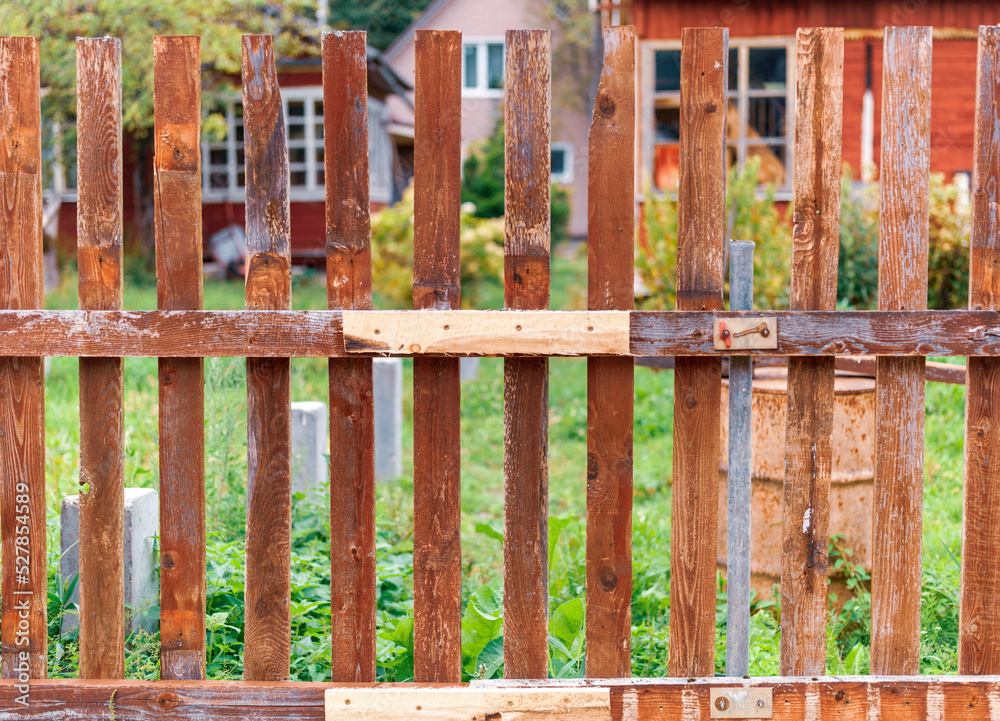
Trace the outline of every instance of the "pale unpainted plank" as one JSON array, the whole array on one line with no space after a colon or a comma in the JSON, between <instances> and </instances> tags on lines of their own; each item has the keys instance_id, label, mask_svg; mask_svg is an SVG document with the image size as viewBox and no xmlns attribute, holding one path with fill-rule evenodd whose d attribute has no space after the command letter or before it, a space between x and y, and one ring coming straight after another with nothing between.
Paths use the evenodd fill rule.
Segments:
<instances>
[{"instance_id":1,"label":"pale unpainted plank","mask_svg":"<svg viewBox=\"0 0 1000 721\"><path fill-rule=\"evenodd\" d=\"M15 679L25 672L34 679L47 677L47 565L44 439L44 377L41 357L4 357L0 359L0 533L2 548L0 592L2 651L0 655L0 676ZM0 38L0 199L0 248L0 307L7 309L39 308L42 304L41 159L40 130L39 47L37 38Z\"/></svg>"},{"instance_id":2,"label":"pale unpainted plank","mask_svg":"<svg viewBox=\"0 0 1000 721\"><path fill-rule=\"evenodd\" d=\"M159 393L160 543L160 677L170 679L202 679L205 674L205 628L206 560L204 441L204 375L202 358L161 358L158 363ZM158 303L160 310L196 310L202 308L202 232L200 130L201 58L199 37L155 37L153 46L154 64L154 192Z\"/></svg>"},{"instance_id":3,"label":"pale unpainted plank","mask_svg":"<svg viewBox=\"0 0 1000 721\"><path fill-rule=\"evenodd\" d=\"M548 674L548 465L548 361L542 357L511 357L504 362L504 678L545 678ZM505 114L505 307L519 310L549 307L551 40L548 30L509 30L506 35Z\"/></svg>"},{"instance_id":4,"label":"pale unpainted plank","mask_svg":"<svg viewBox=\"0 0 1000 721\"><path fill-rule=\"evenodd\" d=\"M708 675L714 672L715 589L720 438L721 359L678 359L675 368L675 382L670 594L671 598L669 673L676 676ZM682 37L680 150L680 180L678 197L677 310L714 310L722 307L725 212L726 91L728 72L728 29L683 29Z\"/></svg>"},{"instance_id":5,"label":"pale unpainted plank","mask_svg":"<svg viewBox=\"0 0 1000 721\"><path fill-rule=\"evenodd\" d=\"M963 511L958 668L962 674L1000 674L1000 456L995 451L1000 442L1000 362L992 358L969 358L967 373ZM1000 304L1000 26L979 28L970 272L970 310L996 310Z\"/></svg>"},{"instance_id":6,"label":"pale unpainted plank","mask_svg":"<svg viewBox=\"0 0 1000 721\"><path fill-rule=\"evenodd\" d=\"M789 359L785 478L783 489L783 532L780 669L784 675L822 674L825 670L830 476L832 468L833 401L835 368L833 357L812 359ZM797 39L796 131L792 275L790 306L792 310L835 310L840 228L840 202L843 83L843 30L839 28L799 29Z\"/></svg>"},{"instance_id":7,"label":"pale unpainted plank","mask_svg":"<svg viewBox=\"0 0 1000 721\"><path fill-rule=\"evenodd\" d=\"M244 679L262 681L287 680L290 670L291 623L290 608L291 481L290 476L290 361L286 358L256 358L247 358L248 430ZM287 145L271 35L244 35L243 40L243 90L246 162L246 245L247 251L246 310L286 310L291 307L290 278L289 188Z\"/></svg>"},{"instance_id":8,"label":"pale unpainted plank","mask_svg":"<svg viewBox=\"0 0 1000 721\"><path fill-rule=\"evenodd\" d=\"M461 524L460 363L458 358L415 358L413 367L414 561L414 679L419 682L459 682L462 674L462 606ZM458 31L417 30L415 43L414 230L413 309L456 309L460 307L460 240L459 209L461 202L462 39Z\"/></svg>"},{"instance_id":9,"label":"pale unpainted plank","mask_svg":"<svg viewBox=\"0 0 1000 721\"><path fill-rule=\"evenodd\" d=\"M343 312L344 344L348 352L410 355L445 354L493 355L498 352L538 355L627 355L629 348L629 315L619 311L555 311L480 312L438 310L431 312L372 311L361 313Z\"/></svg>"},{"instance_id":10,"label":"pale unpainted plank","mask_svg":"<svg viewBox=\"0 0 1000 721\"><path fill-rule=\"evenodd\" d=\"M330 431L330 467L332 675L333 681L374 681L376 670L375 486L372 361L365 358L329 359ZM323 34L324 114L328 308L371 309L371 259L369 202L366 33L337 31Z\"/></svg>"},{"instance_id":11,"label":"pale unpainted plank","mask_svg":"<svg viewBox=\"0 0 1000 721\"><path fill-rule=\"evenodd\" d=\"M586 577L586 675L597 678L625 677L631 674L632 518L632 443L634 372L632 358L588 358L588 375ZM604 62L593 113L589 143L588 308L592 310L629 310L633 307L634 211L633 193L635 120L635 32L633 27L609 27L604 29Z\"/></svg>"},{"instance_id":12,"label":"pale unpainted plank","mask_svg":"<svg viewBox=\"0 0 1000 721\"><path fill-rule=\"evenodd\" d=\"M120 678L124 675L123 440L123 362L121 358L80 358L80 575L80 678ZM114 38L77 40L77 116L78 178L77 229L79 284L80 310L120 310L122 305L122 131L121 102L121 41Z\"/></svg>"},{"instance_id":13,"label":"pale unpainted plank","mask_svg":"<svg viewBox=\"0 0 1000 721\"><path fill-rule=\"evenodd\" d=\"M920 611L924 430L924 359L879 358L877 362L872 574L872 671L882 674L914 674L920 670ZM931 74L931 28L887 28L884 41L881 180L879 232L879 285L878 304L880 310L918 310L926 308L927 285Z\"/></svg>"}]
</instances>

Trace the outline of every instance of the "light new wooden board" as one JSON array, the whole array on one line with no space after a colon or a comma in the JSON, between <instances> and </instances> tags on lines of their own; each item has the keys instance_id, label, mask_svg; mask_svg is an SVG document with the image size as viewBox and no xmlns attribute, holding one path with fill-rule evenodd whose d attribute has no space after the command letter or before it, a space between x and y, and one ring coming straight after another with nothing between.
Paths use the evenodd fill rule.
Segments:
<instances>
[{"instance_id":1,"label":"light new wooden board","mask_svg":"<svg viewBox=\"0 0 1000 721\"><path fill-rule=\"evenodd\" d=\"M343 311L344 346L350 352L402 355L434 354L491 355L519 354L532 355L629 355L629 314L618 311L559 312L545 311L437 311L401 313L392 311L373 311L361 312Z\"/></svg>"},{"instance_id":2,"label":"light new wooden board","mask_svg":"<svg viewBox=\"0 0 1000 721\"><path fill-rule=\"evenodd\" d=\"M604 687L531 688L424 688L356 688L328 689L325 694L326 721L346 721L353 718L374 721L418 718L424 721L540 721L546 720L611 721L610 690Z\"/></svg>"}]
</instances>

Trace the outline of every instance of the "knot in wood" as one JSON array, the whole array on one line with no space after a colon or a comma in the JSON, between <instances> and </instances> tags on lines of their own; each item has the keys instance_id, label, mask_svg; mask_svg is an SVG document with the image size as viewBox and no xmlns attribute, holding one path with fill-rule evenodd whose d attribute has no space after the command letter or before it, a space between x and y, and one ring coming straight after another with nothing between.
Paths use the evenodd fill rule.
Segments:
<instances>
[{"instance_id":1,"label":"knot in wood","mask_svg":"<svg viewBox=\"0 0 1000 721\"><path fill-rule=\"evenodd\" d=\"M612 591L616 588L618 579L616 574L611 568L605 568L601 570L600 578L601 586L607 591Z\"/></svg>"},{"instance_id":2,"label":"knot in wood","mask_svg":"<svg viewBox=\"0 0 1000 721\"><path fill-rule=\"evenodd\" d=\"M600 96L598 99L598 108L601 114L608 117L613 116L616 111L616 105L614 101L610 96L605 94Z\"/></svg>"},{"instance_id":3,"label":"knot in wood","mask_svg":"<svg viewBox=\"0 0 1000 721\"><path fill-rule=\"evenodd\" d=\"M713 103L709 103L705 108L705 112L709 114L716 112L717 108L715 104Z\"/></svg>"}]
</instances>

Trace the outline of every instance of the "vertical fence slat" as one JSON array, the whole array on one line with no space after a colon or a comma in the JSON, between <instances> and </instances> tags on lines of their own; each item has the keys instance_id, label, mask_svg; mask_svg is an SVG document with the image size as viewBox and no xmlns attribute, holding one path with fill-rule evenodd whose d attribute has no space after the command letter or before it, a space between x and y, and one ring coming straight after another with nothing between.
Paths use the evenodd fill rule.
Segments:
<instances>
[{"instance_id":1,"label":"vertical fence slat","mask_svg":"<svg viewBox=\"0 0 1000 721\"><path fill-rule=\"evenodd\" d=\"M720 442L721 358L676 358L675 381L670 593L671 598L669 672L673 676L701 676L714 674L715 593ZM726 92L728 73L728 30L700 28L682 30L680 160L678 219L677 310L714 310L722 307L725 218L725 184Z\"/></svg>"},{"instance_id":2,"label":"vertical fence slat","mask_svg":"<svg viewBox=\"0 0 1000 721\"><path fill-rule=\"evenodd\" d=\"M204 361L200 358L160 358L158 362L159 392L160 546L160 599L161 679L195 680L205 678L205 570ZM155 37L154 42L154 189L158 306L159 310L198 310L203 306L202 276L201 167L200 159L201 79L200 37Z\"/></svg>"},{"instance_id":3,"label":"vertical fence slat","mask_svg":"<svg viewBox=\"0 0 1000 721\"><path fill-rule=\"evenodd\" d=\"M244 679L258 681L287 680L290 670L290 493L290 362L288 358L247 358L248 468L247 497ZM287 310L291 308L288 151L271 35L244 35L242 47L246 174L246 310Z\"/></svg>"},{"instance_id":4,"label":"vertical fence slat","mask_svg":"<svg viewBox=\"0 0 1000 721\"><path fill-rule=\"evenodd\" d=\"M1000 495L996 492L1000 481L1000 456L994 451L1000 444L1000 358L973 357L968 359L963 508L963 547L961 559L960 623L958 666L959 674L1000 674ZM970 273L970 308L974 310L998 310L1000 306L1000 135L1000 26L979 28Z\"/></svg>"},{"instance_id":5,"label":"vertical fence slat","mask_svg":"<svg viewBox=\"0 0 1000 721\"><path fill-rule=\"evenodd\" d=\"M27 673L33 678L47 677L47 598L46 513L44 441L44 378L42 357L6 357L0 359L0 535L2 539L2 651L2 678L17 678L22 668L22 653L27 652ZM43 307L42 275L41 178L39 46L36 38L0 38L0 198L0 248L0 308L13 310ZM27 618L27 629L19 623Z\"/></svg>"},{"instance_id":6,"label":"vertical fence slat","mask_svg":"<svg viewBox=\"0 0 1000 721\"><path fill-rule=\"evenodd\" d=\"M834 394L834 358L788 358L785 482L783 489L783 533L780 667L782 675L823 675L826 664L827 563ZM791 310L835 310L839 245L843 76L843 30L836 28L800 29L797 34L797 65L792 277L790 304Z\"/></svg>"},{"instance_id":7,"label":"vertical fence slat","mask_svg":"<svg viewBox=\"0 0 1000 721\"><path fill-rule=\"evenodd\" d=\"M632 577L631 546L633 477L632 446L634 366L632 358L588 358L588 364L586 630L586 675L596 678L627 677L631 672L631 611ZM634 221L633 175L634 171L635 98L634 86L635 32L631 27L604 28L604 64L594 108L589 143L588 308L592 310L629 310L633 307Z\"/></svg>"},{"instance_id":8,"label":"vertical fence slat","mask_svg":"<svg viewBox=\"0 0 1000 721\"><path fill-rule=\"evenodd\" d=\"M121 358L83 358L79 359L80 406L80 522L79 547L80 569L80 678L120 678L124 675L123 442L123 363ZM78 243L79 301L81 310L117 310L122 308L122 127L121 104L121 41L114 38L77 40Z\"/></svg>"},{"instance_id":9,"label":"vertical fence slat","mask_svg":"<svg viewBox=\"0 0 1000 721\"><path fill-rule=\"evenodd\" d=\"M872 674L915 674L919 672L925 358L880 357L877 363L872 575ZM929 159L931 83L931 28L886 28L884 44L881 191L879 231L879 281L878 304L880 310L918 310L926 308L928 261Z\"/></svg>"},{"instance_id":10,"label":"vertical fence slat","mask_svg":"<svg viewBox=\"0 0 1000 721\"><path fill-rule=\"evenodd\" d=\"M545 678L548 674L548 579L547 575L548 479L548 359L541 357L507 357L504 363L504 678ZM550 39L548 30L509 30L506 35L505 120L505 307L516 310L549 308L550 214L550 115L551 93Z\"/></svg>"},{"instance_id":11,"label":"vertical fence slat","mask_svg":"<svg viewBox=\"0 0 1000 721\"><path fill-rule=\"evenodd\" d=\"M374 682L376 671L375 485L372 360L333 358L329 359L330 428L332 669L332 680L340 682ZM328 308L366 310L372 307L368 153L366 36L364 32L328 32L323 39L324 120L327 247Z\"/></svg>"},{"instance_id":12,"label":"vertical fence slat","mask_svg":"<svg viewBox=\"0 0 1000 721\"><path fill-rule=\"evenodd\" d=\"M413 368L414 440L414 679L419 682L457 682L461 680L461 590L462 582L460 521L460 362L458 358L414 358ZM458 309L460 305L459 216L461 175L461 32L417 30L415 43L416 61L414 199L414 242L413 309Z\"/></svg>"}]
</instances>

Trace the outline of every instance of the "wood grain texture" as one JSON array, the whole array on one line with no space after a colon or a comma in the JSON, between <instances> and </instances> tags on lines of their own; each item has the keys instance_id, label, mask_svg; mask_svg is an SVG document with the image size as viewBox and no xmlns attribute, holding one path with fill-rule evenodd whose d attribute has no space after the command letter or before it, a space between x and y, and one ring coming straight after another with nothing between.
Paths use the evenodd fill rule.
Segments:
<instances>
[{"instance_id":1,"label":"wood grain texture","mask_svg":"<svg viewBox=\"0 0 1000 721\"><path fill-rule=\"evenodd\" d=\"M504 678L546 678L548 671L548 360L541 357L511 357L504 362ZM551 47L549 31L511 30L506 33L505 111L505 306L512 310L549 308Z\"/></svg>"},{"instance_id":2,"label":"wood grain texture","mask_svg":"<svg viewBox=\"0 0 1000 721\"><path fill-rule=\"evenodd\" d=\"M374 681L376 671L375 483L372 361L365 358L329 359L330 430L330 465L332 680L341 682ZM323 35L324 124L327 231L327 291L329 308L371 309L371 264L368 156L366 33L337 31Z\"/></svg>"},{"instance_id":3,"label":"wood grain texture","mask_svg":"<svg viewBox=\"0 0 1000 721\"><path fill-rule=\"evenodd\" d=\"M248 432L244 679L260 681L286 680L289 674L291 635L290 602L291 451L290 410L290 361L286 358L257 358L247 358ZM272 39L269 35L244 35L243 40L243 93L246 146L246 247L247 251L246 310L286 310L291 307L289 237L289 188L288 159L283 114L274 61Z\"/></svg>"},{"instance_id":4,"label":"wood grain texture","mask_svg":"<svg viewBox=\"0 0 1000 721\"><path fill-rule=\"evenodd\" d=\"M588 397L587 454L586 674L593 678L625 677L631 674L631 618L632 568L631 547L633 478L632 445L634 370L631 358L588 358ZM634 174L635 103L635 33L632 27L604 28L604 63L594 108L589 143L588 306L591 310L629 310L633 307L634 205L631 181Z\"/></svg>"},{"instance_id":5,"label":"wood grain texture","mask_svg":"<svg viewBox=\"0 0 1000 721\"><path fill-rule=\"evenodd\" d=\"M609 689L611 717L615 721L658 721L665 719L708 721L711 717L710 688L764 687L772 689L775 721L810 721L817 718L850 721L877 719L996 721L1000 682L991 677L951 676L865 677L765 677L749 680L725 678L606 680L597 687ZM218 721L251 717L257 721L299 721L305 719L324 719L324 694L333 687L340 693L367 690L384 692L422 688L412 684L358 684L337 687L319 683L292 683L274 684L222 681L179 682L130 680L113 682L46 680L31 683L31 703L26 707L14 706L15 683L0 680L0 721L77 721L109 717L112 706L117 719L136 721L163 719ZM505 681L499 688L510 692L520 688L585 690L595 688L595 681L575 679L528 682ZM497 689L495 681L449 687L471 691Z\"/></svg>"},{"instance_id":6,"label":"wood grain texture","mask_svg":"<svg viewBox=\"0 0 1000 721\"><path fill-rule=\"evenodd\" d=\"M963 510L958 668L962 674L1000 674L1000 461L995 451L1000 441L1000 363L996 359L968 358ZM979 31L970 272L970 310L997 310L1000 305L1000 119L1000 27L981 27Z\"/></svg>"},{"instance_id":7,"label":"wood grain texture","mask_svg":"<svg viewBox=\"0 0 1000 721\"><path fill-rule=\"evenodd\" d=\"M877 362L872 574L872 671L881 674L911 674L919 672L923 471L924 449L924 359L880 358ZM918 310L926 308L927 288L931 65L931 28L888 28L884 40L881 191L879 229L879 310Z\"/></svg>"},{"instance_id":8,"label":"wood grain texture","mask_svg":"<svg viewBox=\"0 0 1000 721\"><path fill-rule=\"evenodd\" d=\"M785 480L783 488L783 533L780 670L783 675L823 674L826 664L826 613L835 362L834 358L788 359ZM796 137L793 214L793 250L790 306L792 310L835 310L840 230L840 202L843 83L843 30L838 28L800 29L797 36Z\"/></svg>"},{"instance_id":9,"label":"wood grain texture","mask_svg":"<svg viewBox=\"0 0 1000 721\"><path fill-rule=\"evenodd\" d=\"M344 344L348 352L385 354L392 355L456 354L491 355L497 352L542 355L627 355L629 347L628 313L618 311L523 311L507 312L485 311L437 311L430 312L379 311L343 314Z\"/></svg>"},{"instance_id":10,"label":"wood grain texture","mask_svg":"<svg viewBox=\"0 0 1000 721\"><path fill-rule=\"evenodd\" d=\"M205 597L206 593L204 427L204 375L202 358L160 358L158 365L159 386L160 552L160 678L193 680L205 678ZM202 254L200 124L201 58L199 37L155 37L154 42L154 192L158 303L160 310L194 310L202 308Z\"/></svg>"},{"instance_id":11,"label":"wood grain texture","mask_svg":"<svg viewBox=\"0 0 1000 721\"><path fill-rule=\"evenodd\" d=\"M47 677L47 556L46 531L44 376L41 357L4 357L0 359L0 487L0 536L2 540L0 595L0 632L3 642L0 654L0 677L15 678L24 673L33 678ZM40 131L39 46L36 38L0 38L0 257L0 307L9 309L36 308L42 306L41 157Z\"/></svg>"},{"instance_id":12,"label":"wood grain texture","mask_svg":"<svg viewBox=\"0 0 1000 721\"><path fill-rule=\"evenodd\" d=\"M709 359L677 358L675 380L670 595L671 599L669 673L674 676L708 675L714 671L715 592L720 434L721 361L718 357ZM680 169L678 203L677 310L712 310L721 308L723 283L723 248L725 228L725 179L726 85L728 74L727 29L684 29L682 35L681 80Z\"/></svg>"},{"instance_id":13,"label":"wood grain texture","mask_svg":"<svg viewBox=\"0 0 1000 721\"><path fill-rule=\"evenodd\" d=\"M858 371L871 375L870 356L999 356L1000 348L1000 311L935 310L927 311L780 311L754 312L708 311L530 311L440 311L459 314L458 326L483 325L479 333L470 332L459 347L449 347L442 355L474 356L523 354L526 347L522 339L500 343L492 335L498 327L507 327L516 316L531 317L524 325L540 338L547 333L544 345L531 342L532 352L551 356L630 355L660 364L677 355L703 356L740 355L776 359L788 356L839 355L838 366L848 370L849 356L862 358ZM86 311L0 310L0 355L94 357L304 357L413 356L423 352L408 349L349 352L344 346L343 317L373 312L399 326L418 312L412 311ZM758 319L775 318L779 333L777 348L714 351L711 330L716 319ZM621 331L597 331L600 324L582 324L587 314L606 318L610 326L628 323L628 346L619 341ZM934 365L927 379L953 383L955 373ZM595 327L593 342L588 342L582 334L591 325Z\"/></svg>"},{"instance_id":14,"label":"wood grain texture","mask_svg":"<svg viewBox=\"0 0 1000 721\"><path fill-rule=\"evenodd\" d=\"M459 682L462 673L461 628L461 527L460 362L458 358L415 358L413 367L414 563L414 680L420 682ZM460 31L417 30L415 43L414 228L413 309L456 309L460 307L460 277L461 131L462 43Z\"/></svg>"},{"instance_id":15,"label":"wood grain texture","mask_svg":"<svg viewBox=\"0 0 1000 721\"><path fill-rule=\"evenodd\" d=\"M466 686L449 688L349 689L329 689L325 696L327 721L349 721L355 719L367 721L394 721L405 718L422 717L442 721L460 721L510 718L522 721L611 721L610 692L608 688L586 687L540 688L523 687L519 688L478 688Z\"/></svg>"},{"instance_id":16,"label":"wood grain texture","mask_svg":"<svg viewBox=\"0 0 1000 721\"><path fill-rule=\"evenodd\" d=\"M80 359L80 575L80 678L120 678L124 675L123 434L123 360L119 357ZM122 303L122 128L121 105L121 42L113 38L77 40L78 198L77 215L79 298L81 310L120 310Z\"/></svg>"}]
</instances>

